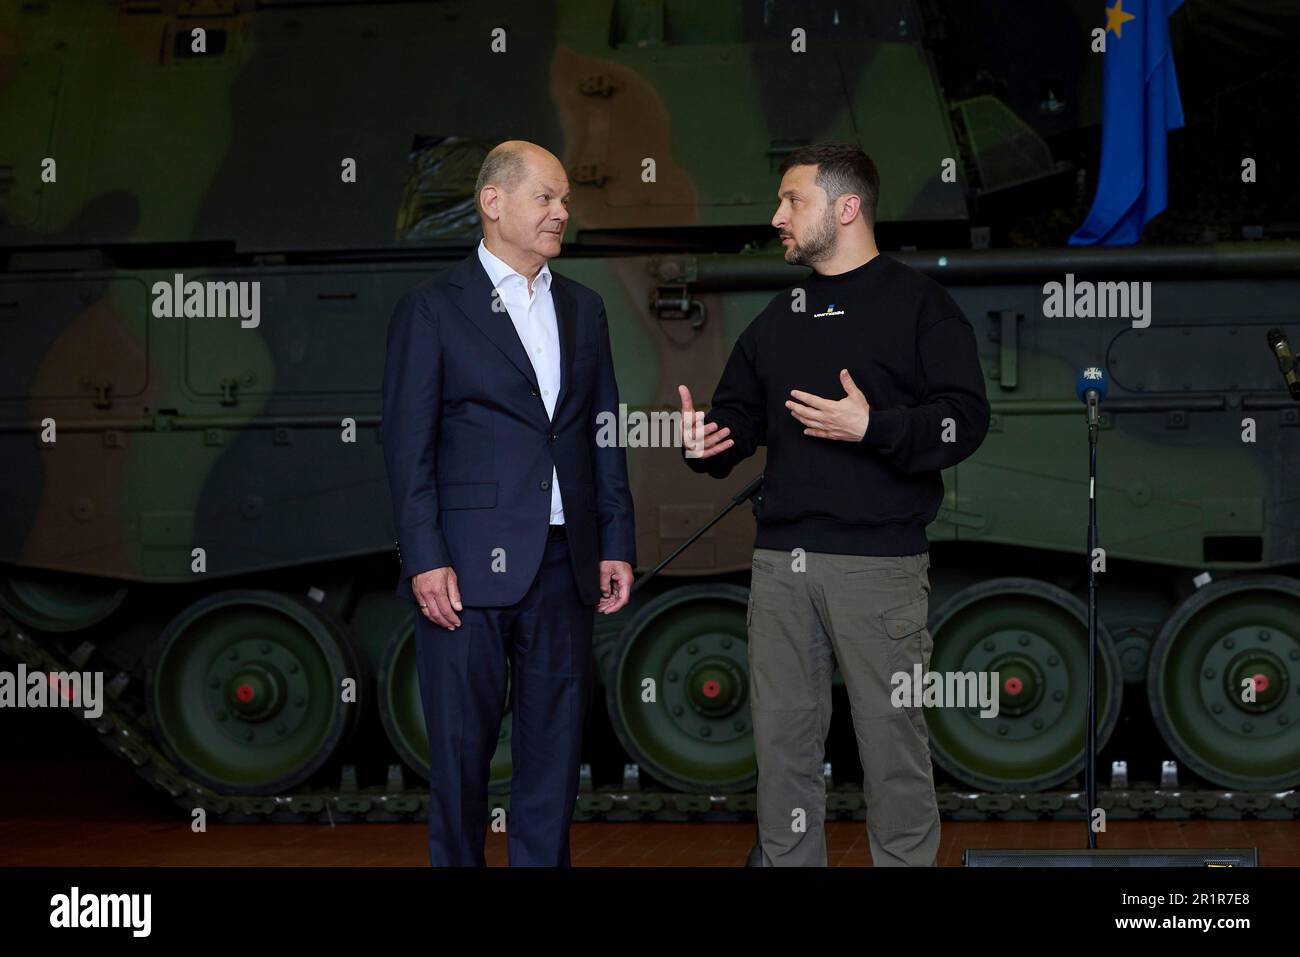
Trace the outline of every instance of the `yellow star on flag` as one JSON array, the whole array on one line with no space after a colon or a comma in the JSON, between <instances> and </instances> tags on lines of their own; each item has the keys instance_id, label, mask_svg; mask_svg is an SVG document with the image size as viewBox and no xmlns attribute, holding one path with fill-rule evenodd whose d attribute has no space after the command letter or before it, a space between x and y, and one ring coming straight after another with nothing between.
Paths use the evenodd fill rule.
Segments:
<instances>
[{"instance_id":1,"label":"yellow star on flag","mask_svg":"<svg viewBox=\"0 0 1300 957\"><path fill-rule=\"evenodd\" d=\"M1124 22L1135 19L1135 15L1127 13L1122 9L1122 0L1116 0L1115 6L1106 8L1107 16L1107 21L1106 32L1110 32L1113 30L1118 38L1122 38L1121 28Z\"/></svg>"}]
</instances>

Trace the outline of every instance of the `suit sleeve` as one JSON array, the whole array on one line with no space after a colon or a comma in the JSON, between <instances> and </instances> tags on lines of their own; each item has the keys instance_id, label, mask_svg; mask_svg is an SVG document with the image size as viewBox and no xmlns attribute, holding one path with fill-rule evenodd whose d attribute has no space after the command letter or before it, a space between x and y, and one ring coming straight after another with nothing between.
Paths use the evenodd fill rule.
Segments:
<instances>
[{"instance_id":1,"label":"suit sleeve","mask_svg":"<svg viewBox=\"0 0 1300 957\"><path fill-rule=\"evenodd\" d=\"M412 290L399 301L389 324L383 388L382 428L384 453L401 557L401 576L405 578L452 563L440 525L436 478L436 449L441 407L442 358L436 320L424 294Z\"/></svg>"},{"instance_id":2,"label":"suit sleeve","mask_svg":"<svg viewBox=\"0 0 1300 957\"><path fill-rule=\"evenodd\" d=\"M619 442L605 443L599 441L602 413L618 421L619 397L604 305L598 296L599 308L597 338L597 380L588 431L594 465L599 547L599 561L622 561L636 567L633 501L629 485L625 450Z\"/></svg>"},{"instance_id":3,"label":"suit sleeve","mask_svg":"<svg viewBox=\"0 0 1300 957\"><path fill-rule=\"evenodd\" d=\"M965 317L957 313L933 323L918 335L917 349L922 381L927 388L924 403L910 408L872 409L861 445L873 449L904 474L912 474L945 469L956 465L977 450L989 428L990 412L973 329Z\"/></svg>"},{"instance_id":4,"label":"suit sleeve","mask_svg":"<svg viewBox=\"0 0 1300 957\"><path fill-rule=\"evenodd\" d=\"M766 399L762 383L756 371L755 339L752 325L737 340L714 393L710 409L704 419L704 423L717 422L720 430L729 427L733 446L710 458L694 458L687 455L683 448L683 457L691 470L724 479L737 464L755 453L758 447L766 444Z\"/></svg>"}]
</instances>

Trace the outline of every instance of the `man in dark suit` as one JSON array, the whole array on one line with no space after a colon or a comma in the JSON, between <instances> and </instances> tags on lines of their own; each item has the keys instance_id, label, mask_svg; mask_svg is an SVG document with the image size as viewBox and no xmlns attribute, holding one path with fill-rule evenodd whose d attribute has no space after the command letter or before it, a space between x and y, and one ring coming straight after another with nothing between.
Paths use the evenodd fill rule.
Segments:
<instances>
[{"instance_id":1,"label":"man in dark suit","mask_svg":"<svg viewBox=\"0 0 1300 957\"><path fill-rule=\"evenodd\" d=\"M568 180L557 157L532 144L510 140L491 150L481 169L476 189L484 237L476 250L447 273L412 290L398 303L389 327L383 393L383 439L401 560L398 594L417 601L416 636L420 684L430 744L429 850L433 865L484 865L490 761L497 743L509 677L513 708L511 801L507 830L511 865L569 865L569 825L577 793L583 720L590 680L593 609L611 615L627 603L635 560L633 510L622 447L597 445L597 417L603 410L617 415L619 402L603 301L596 292L550 271L546 261L558 254L567 220Z\"/></svg>"}]
</instances>

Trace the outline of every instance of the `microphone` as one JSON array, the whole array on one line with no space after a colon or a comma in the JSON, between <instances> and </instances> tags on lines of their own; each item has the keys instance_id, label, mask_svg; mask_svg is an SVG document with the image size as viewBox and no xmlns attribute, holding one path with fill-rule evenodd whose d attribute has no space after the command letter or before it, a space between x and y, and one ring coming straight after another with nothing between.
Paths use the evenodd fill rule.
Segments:
<instances>
[{"instance_id":1,"label":"microphone","mask_svg":"<svg viewBox=\"0 0 1300 957\"><path fill-rule=\"evenodd\" d=\"M1290 347L1289 342L1284 332L1278 328L1268 330L1267 339L1270 349L1275 355L1289 392L1293 399L1300 400L1300 375L1296 368L1296 359Z\"/></svg>"},{"instance_id":2,"label":"microphone","mask_svg":"<svg viewBox=\"0 0 1300 957\"><path fill-rule=\"evenodd\" d=\"M1102 399L1106 396L1108 389L1108 380L1104 372L1100 367L1092 366L1081 371L1076 381L1076 396L1087 405L1088 423L1090 430L1095 430L1099 425L1099 406Z\"/></svg>"}]
</instances>

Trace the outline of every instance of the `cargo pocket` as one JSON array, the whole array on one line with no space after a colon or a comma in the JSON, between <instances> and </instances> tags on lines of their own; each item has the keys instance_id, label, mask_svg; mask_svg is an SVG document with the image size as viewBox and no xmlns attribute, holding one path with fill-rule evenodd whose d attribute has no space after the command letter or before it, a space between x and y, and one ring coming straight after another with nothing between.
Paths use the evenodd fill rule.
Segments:
<instances>
[{"instance_id":1,"label":"cargo pocket","mask_svg":"<svg viewBox=\"0 0 1300 957\"><path fill-rule=\"evenodd\" d=\"M923 671L929 666L925 639L929 636L926 630L928 606L928 595L922 595L881 613L882 625L891 642L889 661L892 672L905 672L910 675L914 665L921 664Z\"/></svg>"}]
</instances>

